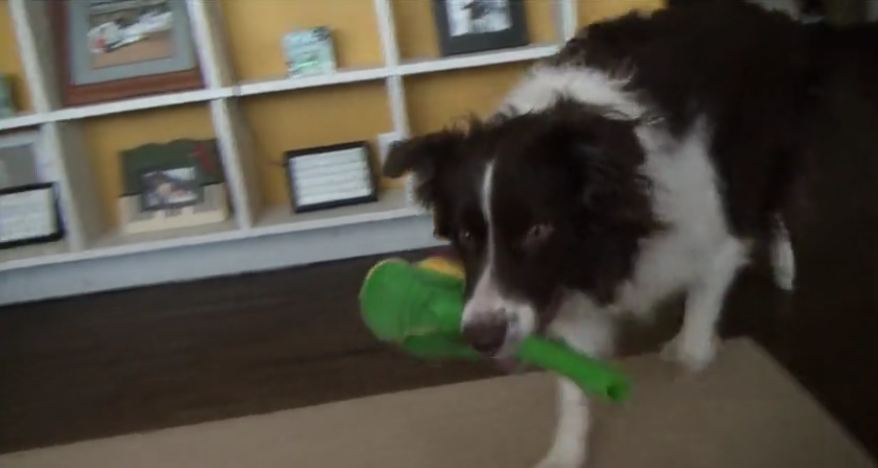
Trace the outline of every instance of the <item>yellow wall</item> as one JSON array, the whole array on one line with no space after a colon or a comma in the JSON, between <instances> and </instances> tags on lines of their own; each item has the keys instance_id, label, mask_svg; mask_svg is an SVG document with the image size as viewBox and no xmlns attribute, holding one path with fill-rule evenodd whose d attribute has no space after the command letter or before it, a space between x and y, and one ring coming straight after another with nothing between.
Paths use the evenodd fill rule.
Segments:
<instances>
[{"instance_id":1,"label":"yellow wall","mask_svg":"<svg viewBox=\"0 0 878 468\"><path fill-rule=\"evenodd\" d=\"M386 99L386 92L382 81L372 82L248 97L243 100L242 108L253 132L256 158L265 199L269 204L289 204L288 184L283 166L283 153L288 150L362 140L373 140L378 134L393 131Z\"/></svg>"},{"instance_id":2,"label":"yellow wall","mask_svg":"<svg viewBox=\"0 0 878 468\"><path fill-rule=\"evenodd\" d=\"M117 208L117 200L122 191L122 181L120 175L119 152L148 143L161 143L182 138L206 139L215 137L208 108L204 105L197 104L160 109L89 119L84 122L84 130L89 159L98 183L98 189L103 202L108 224L112 226L118 225L119 219Z\"/></svg>"},{"instance_id":3,"label":"yellow wall","mask_svg":"<svg viewBox=\"0 0 878 468\"><path fill-rule=\"evenodd\" d=\"M472 114L484 116L493 112L511 87L515 85L529 65L525 63L516 63L470 70L463 70L411 76L405 80L406 96L410 119L410 125L413 133L420 134L437 130L451 123L456 119L465 118Z\"/></svg>"},{"instance_id":4,"label":"yellow wall","mask_svg":"<svg viewBox=\"0 0 878 468\"><path fill-rule=\"evenodd\" d=\"M430 58L439 57L438 38L431 6L432 0L392 0L400 52L402 57L411 59L420 58ZM547 0L526 0L525 5L529 39L531 43L543 43L557 40L554 21L554 2Z\"/></svg>"},{"instance_id":5,"label":"yellow wall","mask_svg":"<svg viewBox=\"0 0 878 468\"><path fill-rule=\"evenodd\" d=\"M293 29L327 25L331 27L338 65L342 68L349 67L382 65L383 60L372 0L221 0L233 65L237 76L241 81L282 77L287 73L281 43L282 36Z\"/></svg>"},{"instance_id":6,"label":"yellow wall","mask_svg":"<svg viewBox=\"0 0 878 468\"><path fill-rule=\"evenodd\" d=\"M577 4L578 20L580 25L586 25L598 21L626 14L632 10L647 12L663 7L667 0L577 0Z\"/></svg>"},{"instance_id":7,"label":"yellow wall","mask_svg":"<svg viewBox=\"0 0 878 468\"><path fill-rule=\"evenodd\" d=\"M26 85L22 66L18 55L17 44L9 12L9 7L8 0L0 0L0 74L11 74L13 101L19 111L27 111L31 110L30 97Z\"/></svg>"}]
</instances>

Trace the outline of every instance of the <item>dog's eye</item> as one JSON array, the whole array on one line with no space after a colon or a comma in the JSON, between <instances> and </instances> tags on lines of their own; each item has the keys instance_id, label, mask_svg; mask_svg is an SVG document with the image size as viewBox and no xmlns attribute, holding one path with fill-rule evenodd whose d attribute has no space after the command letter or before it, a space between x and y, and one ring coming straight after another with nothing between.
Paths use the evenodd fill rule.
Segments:
<instances>
[{"instance_id":1,"label":"dog's eye","mask_svg":"<svg viewBox=\"0 0 878 468\"><path fill-rule=\"evenodd\" d=\"M539 223L541 224L536 224L530 227L524 237L523 242L523 246L527 249L532 249L544 243L551 235L554 231L554 227L550 224L546 223Z\"/></svg>"},{"instance_id":2,"label":"dog's eye","mask_svg":"<svg viewBox=\"0 0 878 468\"><path fill-rule=\"evenodd\" d=\"M467 248L470 248L474 246L476 241L473 232L467 229L461 229L458 234L458 239L461 245Z\"/></svg>"}]
</instances>

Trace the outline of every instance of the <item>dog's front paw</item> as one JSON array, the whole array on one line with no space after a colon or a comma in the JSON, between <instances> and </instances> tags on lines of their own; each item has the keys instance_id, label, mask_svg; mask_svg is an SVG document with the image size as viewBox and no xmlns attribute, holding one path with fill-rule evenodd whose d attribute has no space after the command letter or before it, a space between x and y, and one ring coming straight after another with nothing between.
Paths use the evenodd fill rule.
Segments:
<instances>
[{"instance_id":1,"label":"dog's front paw","mask_svg":"<svg viewBox=\"0 0 878 468\"><path fill-rule=\"evenodd\" d=\"M585 466L583 464L577 461L562 460L554 458L548 458L548 457L539 463L533 468L582 468Z\"/></svg>"},{"instance_id":2,"label":"dog's front paw","mask_svg":"<svg viewBox=\"0 0 878 468\"><path fill-rule=\"evenodd\" d=\"M674 339L665 344L660 355L663 359L677 363L690 372L697 373L705 369L714 359L717 353L719 346L719 340L715 337L703 341L685 340L681 335L677 335Z\"/></svg>"},{"instance_id":3,"label":"dog's front paw","mask_svg":"<svg viewBox=\"0 0 878 468\"><path fill-rule=\"evenodd\" d=\"M586 459L585 453L577 450L578 451L550 451L541 462L537 464L534 468L584 468Z\"/></svg>"}]
</instances>

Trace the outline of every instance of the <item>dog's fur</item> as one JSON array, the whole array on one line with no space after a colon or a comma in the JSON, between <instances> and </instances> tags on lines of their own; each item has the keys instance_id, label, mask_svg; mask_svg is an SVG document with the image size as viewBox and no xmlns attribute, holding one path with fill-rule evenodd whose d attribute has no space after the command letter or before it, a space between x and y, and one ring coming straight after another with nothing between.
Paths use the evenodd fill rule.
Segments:
<instances>
[{"instance_id":1,"label":"dog's fur","mask_svg":"<svg viewBox=\"0 0 878 468\"><path fill-rule=\"evenodd\" d=\"M814 145L828 131L825 122L875 128L875 122L848 122L828 100L838 89L861 95L865 105L878 107L878 32L873 25L839 30L821 24L805 25L751 5L718 0L662 10L648 17L634 14L588 27L568 43L556 57L535 67L493 118L406 141L392 150L384 171L391 177L414 171L417 197L434 211L436 233L451 240L464 260L468 280L463 332L474 347L490 355L509 356L523 337L536 332L555 336L588 353L604 356L612 352L614 320L622 314L647 315L656 303L679 291L686 294L684 327L665 352L696 371L710 362L716 350L715 329L726 291L757 242L768 242L779 288L793 288L794 259L787 225L794 226ZM557 438L542 466L578 467L586 460L587 405L576 387L562 381Z\"/></svg>"}]
</instances>

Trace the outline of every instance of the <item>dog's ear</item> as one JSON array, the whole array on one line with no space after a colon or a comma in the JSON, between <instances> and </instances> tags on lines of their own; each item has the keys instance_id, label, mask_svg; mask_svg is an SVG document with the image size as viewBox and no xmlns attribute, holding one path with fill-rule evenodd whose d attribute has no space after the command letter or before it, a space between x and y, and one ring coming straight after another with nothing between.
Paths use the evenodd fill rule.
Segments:
<instances>
[{"instance_id":1,"label":"dog's ear","mask_svg":"<svg viewBox=\"0 0 878 468\"><path fill-rule=\"evenodd\" d=\"M426 207L431 207L435 202L437 195L437 180L445 169L459 157L460 150L464 137L464 133L453 130L445 130L438 132L414 138L396 144L391 148L382 171L385 176L395 178L412 171L415 177L415 194L418 200Z\"/></svg>"},{"instance_id":2,"label":"dog's ear","mask_svg":"<svg viewBox=\"0 0 878 468\"><path fill-rule=\"evenodd\" d=\"M589 223L594 226L603 226L620 228L649 229L653 219L649 196L651 189L648 179L641 174L644 155L635 135L633 125L627 122L601 118L597 118L588 122L588 132L576 131L566 137L568 151L576 162L580 176L580 196L581 206L586 217L601 222Z\"/></svg>"},{"instance_id":3,"label":"dog's ear","mask_svg":"<svg viewBox=\"0 0 878 468\"><path fill-rule=\"evenodd\" d=\"M587 287L596 300L602 303L611 301L616 293L618 284L630 275L634 258L630 252L637 252L640 241L660 227L653 213L650 182L643 174L644 154L630 122L613 120L591 114L579 121L566 120L558 125L553 133L556 143L555 150L567 163L564 168L571 174L576 197L575 205L569 219L582 246L587 246L575 256L578 265L570 268L580 275L576 283Z\"/></svg>"}]
</instances>

